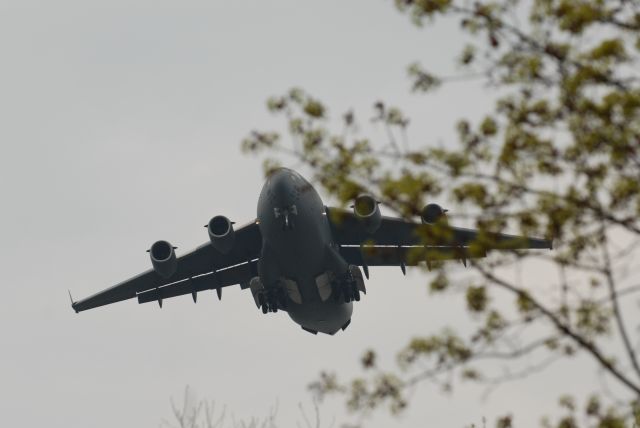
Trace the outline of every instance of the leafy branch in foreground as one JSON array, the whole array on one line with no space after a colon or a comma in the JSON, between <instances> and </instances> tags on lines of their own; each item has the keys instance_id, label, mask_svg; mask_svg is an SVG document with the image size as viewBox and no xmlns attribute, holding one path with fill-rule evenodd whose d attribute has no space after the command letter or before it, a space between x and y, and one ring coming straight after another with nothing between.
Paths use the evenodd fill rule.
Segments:
<instances>
[{"instance_id":1,"label":"leafy branch in foreground","mask_svg":"<svg viewBox=\"0 0 640 428\"><path fill-rule=\"evenodd\" d=\"M376 143L362 134L357 115L351 111L342 116L342 125L336 128L324 103L297 88L268 101L268 110L284 118L292 145L282 144L280 132L253 131L241 144L247 152L266 154L265 171L287 159L305 165L327 193L345 206L361 191L371 192L397 213L408 218L418 215L426 200L447 199L455 212L463 213L481 233L472 246L471 275L449 264L437 264L429 285L432 294L458 293L476 327L469 335L451 329L410 339L398 353L397 369L379 370L373 350L363 356L364 376L343 383L333 373L323 373L311 387L318 395L343 394L350 410L368 412L386 404L393 413L401 412L409 403L406 391L429 380L450 392L457 380L485 384L487 394L499 385L537 373L560 360L583 356L616 384L615 393L595 385L584 425L611 427L637 422L640 397L640 367L637 337L632 336L640 321L630 299L640 288L637 267L640 242L640 44L640 3L623 0L562 0L504 1L396 0L398 10L420 26L445 17L455 19L469 38L458 59L461 76L439 77L416 63L408 68L414 92L442 90L459 79L472 78L496 91L494 107L478 118L457 121L457 143L410 148L405 133L411 121L398 109L376 101L372 123L385 130L386 140ZM553 238L555 251L525 254L508 248L482 257L493 246L492 232L515 231L525 235ZM551 427L576 427L575 411L564 398L563 405L571 414ZM511 279L509 268L521 268L527 281ZM557 280L538 279L541 271L557 273ZM496 374L496 362L508 368ZM504 305L505 297L510 296L512 305ZM438 226L446 233L447 223Z\"/></svg>"}]
</instances>

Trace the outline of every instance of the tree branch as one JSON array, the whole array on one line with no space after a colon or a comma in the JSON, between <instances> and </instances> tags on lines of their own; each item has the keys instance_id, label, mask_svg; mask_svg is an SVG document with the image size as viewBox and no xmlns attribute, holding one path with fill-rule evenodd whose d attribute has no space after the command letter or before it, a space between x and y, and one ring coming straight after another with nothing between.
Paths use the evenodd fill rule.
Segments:
<instances>
[{"instance_id":1,"label":"tree branch","mask_svg":"<svg viewBox=\"0 0 640 428\"><path fill-rule=\"evenodd\" d=\"M608 287L610 300L612 304L614 314L623 342L631 363L637 375L640 376L640 366L633 347L629 339L619 305L618 298L616 293L615 280L611 269L612 267L607 241L607 237L603 223L601 232L603 256L605 264L604 269L604 273Z\"/></svg>"},{"instance_id":2,"label":"tree branch","mask_svg":"<svg viewBox=\"0 0 640 428\"><path fill-rule=\"evenodd\" d=\"M558 316L524 291L510 284L486 270L471 259L472 265L487 279L508 290L519 296L525 297L557 327L562 332L572 339L573 341L590 354L599 362L601 366L624 385L633 391L635 394L640 395L640 387L629 379L612 364L610 360L605 357L597 347L597 346L578 333L574 332L569 326L562 322Z\"/></svg>"}]
</instances>

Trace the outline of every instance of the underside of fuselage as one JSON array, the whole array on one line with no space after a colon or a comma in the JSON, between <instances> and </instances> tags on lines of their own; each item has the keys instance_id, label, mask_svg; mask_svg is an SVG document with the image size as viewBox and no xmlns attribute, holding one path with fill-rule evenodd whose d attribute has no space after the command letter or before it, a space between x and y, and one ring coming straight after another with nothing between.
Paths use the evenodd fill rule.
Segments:
<instances>
[{"instance_id":1,"label":"underside of fuselage","mask_svg":"<svg viewBox=\"0 0 640 428\"><path fill-rule=\"evenodd\" d=\"M314 333L318 332L333 334L350 323L353 305L336 294L336 281L350 273L349 267L335 249L323 202L311 184L294 171L280 168L269 176L262 190L258 203L257 216L263 240L262 252L258 266L259 284L253 283L252 290L257 303L264 311L285 310L291 318L305 330Z\"/></svg>"},{"instance_id":2,"label":"underside of fuselage","mask_svg":"<svg viewBox=\"0 0 640 428\"><path fill-rule=\"evenodd\" d=\"M305 303L298 305L292 304L287 311L292 320L304 328L304 330L315 334L319 332L332 335L341 329L345 329L349 324L351 319L353 308L353 303L337 302L330 300L325 302Z\"/></svg>"}]
</instances>

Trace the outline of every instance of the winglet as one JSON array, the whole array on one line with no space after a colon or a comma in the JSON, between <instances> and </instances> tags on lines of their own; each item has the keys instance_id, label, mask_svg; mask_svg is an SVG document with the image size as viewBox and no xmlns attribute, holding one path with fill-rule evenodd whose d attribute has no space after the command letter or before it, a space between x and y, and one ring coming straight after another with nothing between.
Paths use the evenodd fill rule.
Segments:
<instances>
[{"instance_id":1,"label":"winglet","mask_svg":"<svg viewBox=\"0 0 640 428\"><path fill-rule=\"evenodd\" d=\"M71 302L71 305L75 312L77 313L79 312L77 308L76 310L76 303L73 299L70 290L68 290L69 297Z\"/></svg>"}]
</instances>

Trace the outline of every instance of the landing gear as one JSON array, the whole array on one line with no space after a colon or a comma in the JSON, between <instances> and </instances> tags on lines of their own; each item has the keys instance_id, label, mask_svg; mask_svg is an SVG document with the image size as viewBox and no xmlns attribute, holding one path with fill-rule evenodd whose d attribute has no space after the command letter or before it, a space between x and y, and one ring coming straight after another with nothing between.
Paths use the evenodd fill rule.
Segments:
<instances>
[{"instance_id":1,"label":"landing gear","mask_svg":"<svg viewBox=\"0 0 640 428\"><path fill-rule=\"evenodd\" d=\"M264 314L271 312L275 313L279 310L286 310L289 302L289 296L282 282L279 281L274 283L268 287L264 286L260 278L261 277L257 277L252 278L249 284L256 306L261 309Z\"/></svg>"},{"instance_id":2,"label":"landing gear","mask_svg":"<svg viewBox=\"0 0 640 428\"><path fill-rule=\"evenodd\" d=\"M332 284L332 293L334 301L344 301L345 303L349 303L353 301L360 301L361 293L366 293L361 271L357 266L350 265L348 269L344 274L336 276Z\"/></svg>"},{"instance_id":3,"label":"landing gear","mask_svg":"<svg viewBox=\"0 0 640 428\"><path fill-rule=\"evenodd\" d=\"M261 309L264 314L271 312L276 313L279 309L286 310L287 306L287 297L285 291L282 287L272 287L262 290L258 296L258 303Z\"/></svg>"},{"instance_id":4,"label":"landing gear","mask_svg":"<svg viewBox=\"0 0 640 428\"><path fill-rule=\"evenodd\" d=\"M341 300L345 303L349 303L353 301L360 301L360 291L358 288L357 282L353 275L352 275L351 271L349 271L340 279L335 280L332 284L332 291L333 297L336 302Z\"/></svg>"}]
</instances>

